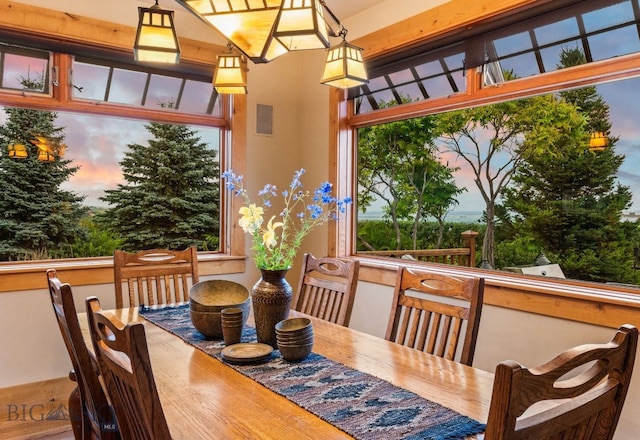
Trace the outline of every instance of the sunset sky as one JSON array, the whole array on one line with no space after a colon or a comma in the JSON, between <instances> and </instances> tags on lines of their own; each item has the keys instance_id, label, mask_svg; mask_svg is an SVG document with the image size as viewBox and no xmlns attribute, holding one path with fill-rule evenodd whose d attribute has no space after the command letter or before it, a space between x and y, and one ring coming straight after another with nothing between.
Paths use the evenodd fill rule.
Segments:
<instances>
[{"instance_id":1,"label":"sunset sky","mask_svg":"<svg viewBox=\"0 0 640 440\"><path fill-rule=\"evenodd\" d=\"M103 193L104 189L113 188L123 180L119 164L129 143L147 144L149 134L145 129L142 121L58 112L57 124L66 128L67 158L71 159L81 168L64 188L87 196L86 205L105 206L98 199ZM612 135L621 137L615 147L618 154L624 154L626 158L618 173L619 182L630 187L633 193L633 205L629 211L640 213L640 128L636 120L636 115L640 114L640 103L635 93L628 93L640 88L640 79L634 79L608 83L597 86L598 91L610 106L610 118L612 122ZM449 157L450 165L463 168L455 174L459 186L468 188L466 192L459 196L458 211L483 211L484 204L476 188L470 171L462 160ZM219 137L217 129L198 127L199 135L213 148L217 148ZM5 117L4 112L0 112L0 122L4 123Z\"/></svg>"}]
</instances>

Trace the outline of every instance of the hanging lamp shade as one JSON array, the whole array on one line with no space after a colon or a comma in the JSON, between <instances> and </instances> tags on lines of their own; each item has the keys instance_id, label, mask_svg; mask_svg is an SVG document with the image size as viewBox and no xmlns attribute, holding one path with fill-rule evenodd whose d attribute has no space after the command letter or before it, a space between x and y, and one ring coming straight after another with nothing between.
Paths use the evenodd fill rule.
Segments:
<instances>
[{"instance_id":1,"label":"hanging lamp shade","mask_svg":"<svg viewBox=\"0 0 640 440\"><path fill-rule=\"evenodd\" d=\"M42 136L35 136L35 138L30 142L38 148L38 160L46 162L51 162L55 160L54 153L54 148L51 143L46 137Z\"/></svg>"},{"instance_id":2,"label":"hanging lamp shade","mask_svg":"<svg viewBox=\"0 0 640 440\"><path fill-rule=\"evenodd\" d=\"M247 94L247 85L246 68L241 56L230 54L218 56L216 68L214 74L213 85L218 93L223 94Z\"/></svg>"},{"instance_id":3,"label":"hanging lamp shade","mask_svg":"<svg viewBox=\"0 0 640 440\"><path fill-rule=\"evenodd\" d=\"M19 159L23 159L28 157L28 152L26 146L21 143L15 142L8 145L8 156L12 158Z\"/></svg>"},{"instance_id":4,"label":"hanging lamp shade","mask_svg":"<svg viewBox=\"0 0 640 440\"><path fill-rule=\"evenodd\" d=\"M176 64L179 62L180 54L180 49L173 21L173 11L163 10L158 4L158 0L156 0L155 5L149 8L139 7L139 20L134 47L134 57L136 61L145 62L171 63Z\"/></svg>"},{"instance_id":5,"label":"hanging lamp shade","mask_svg":"<svg viewBox=\"0 0 640 440\"><path fill-rule=\"evenodd\" d=\"M200 17L217 30L249 59L255 63L266 63L287 52L286 48L273 35L275 23L283 0L176 0L189 10Z\"/></svg>"},{"instance_id":6,"label":"hanging lamp shade","mask_svg":"<svg viewBox=\"0 0 640 440\"><path fill-rule=\"evenodd\" d=\"M343 40L340 44L329 49L322 78L321 83L331 86L341 88L348 88L358 86L368 82L368 78L362 55L362 49Z\"/></svg>"},{"instance_id":7,"label":"hanging lamp shade","mask_svg":"<svg viewBox=\"0 0 640 440\"><path fill-rule=\"evenodd\" d=\"M604 151L608 145L608 138L605 133L601 132L595 132L591 134L589 145L589 151L595 152Z\"/></svg>"},{"instance_id":8,"label":"hanging lamp shade","mask_svg":"<svg viewBox=\"0 0 640 440\"><path fill-rule=\"evenodd\" d=\"M305 50L325 48L329 48L329 38L327 25L324 18L324 12L321 3L317 0L283 0L279 14L274 35L288 50Z\"/></svg>"}]
</instances>

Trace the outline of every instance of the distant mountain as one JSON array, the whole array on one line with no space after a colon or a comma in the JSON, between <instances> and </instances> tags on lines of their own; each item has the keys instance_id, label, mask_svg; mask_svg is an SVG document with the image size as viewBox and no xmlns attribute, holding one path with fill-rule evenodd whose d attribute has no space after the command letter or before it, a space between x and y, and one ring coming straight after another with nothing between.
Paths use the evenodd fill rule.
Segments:
<instances>
[{"instance_id":1,"label":"distant mountain","mask_svg":"<svg viewBox=\"0 0 640 440\"><path fill-rule=\"evenodd\" d=\"M473 223L481 221L483 215L483 211L454 211L449 213L448 213L445 219L446 222L465 223ZM360 212L358 214L358 219L362 221L373 220L380 220L384 217L384 212L380 211L368 211L364 213Z\"/></svg>"}]
</instances>

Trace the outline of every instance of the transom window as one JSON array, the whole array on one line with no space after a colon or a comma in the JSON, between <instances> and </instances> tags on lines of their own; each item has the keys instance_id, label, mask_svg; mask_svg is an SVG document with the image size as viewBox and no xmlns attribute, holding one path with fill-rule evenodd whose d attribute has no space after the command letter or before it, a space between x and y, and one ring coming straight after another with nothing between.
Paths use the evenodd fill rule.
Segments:
<instances>
[{"instance_id":1,"label":"transom window","mask_svg":"<svg viewBox=\"0 0 640 440\"><path fill-rule=\"evenodd\" d=\"M222 114L219 97L209 80L181 74L173 74L128 66L106 64L84 58L75 58L73 65L73 99L133 105L154 108L161 107L181 112L206 114L217 116Z\"/></svg>"},{"instance_id":2,"label":"transom window","mask_svg":"<svg viewBox=\"0 0 640 440\"><path fill-rule=\"evenodd\" d=\"M563 49L576 49L585 55L586 64L640 52L640 7L637 0L605 0L601 1L585 1L518 23L510 23L497 29L487 29L443 48L430 48L422 52L420 48L413 48L370 61L370 83L350 91L350 98L355 99L357 113L365 113L379 108L452 95L467 91L464 77L466 68L479 68L482 72L482 87L489 87L507 81L534 76L557 70L560 66L559 55Z\"/></svg>"},{"instance_id":3,"label":"transom window","mask_svg":"<svg viewBox=\"0 0 640 440\"><path fill-rule=\"evenodd\" d=\"M1 72L0 79L0 89L34 93L49 94L49 70L51 56L49 52L19 47L0 42L0 68ZM32 84L26 85L25 80L31 80Z\"/></svg>"}]
</instances>

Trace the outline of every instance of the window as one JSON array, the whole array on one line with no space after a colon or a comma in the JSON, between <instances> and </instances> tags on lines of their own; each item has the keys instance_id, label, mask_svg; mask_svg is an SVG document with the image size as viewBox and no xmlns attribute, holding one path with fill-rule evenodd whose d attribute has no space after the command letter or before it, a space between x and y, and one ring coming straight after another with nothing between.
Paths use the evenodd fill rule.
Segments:
<instances>
[{"instance_id":1,"label":"window","mask_svg":"<svg viewBox=\"0 0 640 440\"><path fill-rule=\"evenodd\" d=\"M19 101L22 105L3 105L0 114L0 202L6 215L0 228L0 261L100 256L111 255L115 247L133 250L152 247L182 248L196 244L200 250L217 251L221 248L219 170L223 154L226 122L222 116L224 104L211 85L210 79L191 74L117 63L111 64L94 60L7 46L12 48L3 52L2 87L15 95L15 91L35 90L44 94L56 86L64 97L68 86L72 100L65 105L71 111L59 111L54 94L48 94L50 110L40 101L32 108L33 101L28 97ZM68 56L73 72L68 78L49 77L48 71L58 72L58 66ZM13 98L0 92L0 102L16 102ZM137 224L138 232L125 232L128 224ZM145 228L152 230L145 238Z\"/></svg>"},{"instance_id":2,"label":"window","mask_svg":"<svg viewBox=\"0 0 640 440\"><path fill-rule=\"evenodd\" d=\"M0 67L1 71L0 80L0 89L24 92L49 94L49 74L50 56L49 52L19 47L6 44L0 43ZM32 81L25 85L25 80Z\"/></svg>"},{"instance_id":3,"label":"window","mask_svg":"<svg viewBox=\"0 0 640 440\"><path fill-rule=\"evenodd\" d=\"M153 108L161 107L187 113L209 114L220 117L222 113L219 97L209 80L175 73L159 72L150 69L144 70L137 66L126 66L102 63L82 58L75 58L73 66L73 100L80 100L106 102L142 106Z\"/></svg>"},{"instance_id":4,"label":"window","mask_svg":"<svg viewBox=\"0 0 640 440\"><path fill-rule=\"evenodd\" d=\"M454 95L466 91L465 69L478 68L483 72L482 85L486 87L517 79L530 77L558 70L560 66L559 55L562 49L573 48L584 54L586 64L640 52L640 40L637 35L640 24L640 10L637 0L603 0L597 1L581 2L521 21L501 25L498 29L483 29L481 25L475 35L438 49L422 49L418 46L395 54L388 54L370 63L370 83L350 91L350 97L356 101L356 114L378 109L381 101L387 106Z\"/></svg>"},{"instance_id":5,"label":"window","mask_svg":"<svg viewBox=\"0 0 640 440\"><path fill-rule=\"evenodd\" d=\"M606 254L592 248L595 239L584 242L580 254L571 260L562 255L569 277L582 272L582 280L631 285L640 285L637 268L640 243L637 222L640 205L637 166L639 155L634 121L628 119L638 111L628 92L635 89L640 65L640 41L637 31L638 1L610 1L606 2L582 2L552 14L509 26L502 23L501 30L489 30L481 36L484 48L491 48L482 62L466 63L464 72L467 84L483 84L478 88L468 86L444 98L411 91L406 80L392 80L394 72L408 72L430 60L442 59L441 54L459 47L466 48L463 58L470 60L469 48L478 46L467 41L416 55L416 48L411 48L414 57L388 56L384 59L405 59L385 64L374 65L373 86L363 87L349 97L355 101L354 112L348 119L358 143L359 208L352 247L357 254L391 249L396 257L410 255L414 245L426 245L412 239L412 232L422 239L429 234L429 247L460 247L460 231L445 222L444 229L438 225L438 217L462 222L481 233L478 247L483 252L482 241L487 222L486 205L474 182L469 163L460 155L452 153L441 130L448 115L477 111L501 105L506 106L546 99L567 99L568 95L593 87L608 107L610 125L599 131L593 116L583 128L583 147L587 150L589 135L604 130L612 142L608 153L625 157L613 174L613 192L619 185L631 193L629 203L619 207L619 243ZM456 185L451 197L454 202L446 210L420 214L431 219L432 229L411 230L413 223L408 221L403 232L394 227L393 216L407 220L416 219L415 202L420 195L447 194L444 180L437 191L422 185L423 193L414 191L411 203L392 197L394 192L405 190L410 179L383 183L383 177L378 175L377 188L372 187L372 159L388 167L397 164L396 172L416 172L419 166L447 165ZM510 248L496 245L496 268L518 271L533 264L540 251L559 256L541 247L539 241L513 241ZM423 135L415 148L424 147L424 163L409 155L404 160L394 161L398 154L409 154L402 147L402 134L412 130ZM576 204L577 196L566 189L560 196L558 205L594 222L599 221L587 207ZM496 220L502 221L494 229L499 242L507 232L508 220L522 217L522 209L504 217L504 195L500 194L497 200ZM495 133L475 128L471 133L478 141L478 154L486 159L486 148ZM379 150L374 143L397 135L398 143L388 142L388 157L371 155ZM508 152L502 149L501 154L493 157L492 173L508 165ZM569 65L561 65L563 51L578 54L585 59ZM610 206L620 201L595 195L590 200ZM475 155L474 142L468 137L461 149ZM384 217L386 221L374 231L371 220ZM610 266L607 273L596 273L599 263ZM376 94L381 82L387 84L386 95ZM429 176L447 177L446 169L439 175L431 167ZM617 254L614 260L596 261L611 254ZM402 129L391 130L396 123L407 123ZM514 226L531 229L531 225L515 222ZM413 83L417 88L423 78L419 74ZM518 183L508 179L504 182L512 187ZM487 64L491 64L492 73L487 76ZM551 235L555 225L547 224ZM400 201L391 207L389 200ZM634 35L626 32L630 28L635 30ZM432 67L434 75L439 71Z\"/></svg>"}]
</instances>

